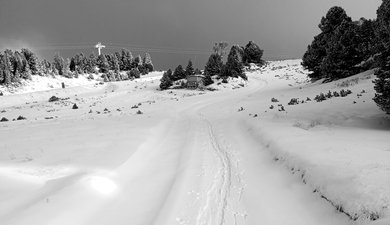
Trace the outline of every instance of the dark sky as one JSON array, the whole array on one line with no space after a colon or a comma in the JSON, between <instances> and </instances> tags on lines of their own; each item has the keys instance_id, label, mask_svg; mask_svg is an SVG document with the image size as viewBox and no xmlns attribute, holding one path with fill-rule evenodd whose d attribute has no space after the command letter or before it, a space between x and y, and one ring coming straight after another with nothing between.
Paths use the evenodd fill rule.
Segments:
<instances>
[{"instance_id":1,"label":"dark sky","mask_svg":"<svg viewBox=\"0 0 390 225\"><path fill-rule=\"evenodd\" d=\"M265 59L301 58L313 36L319 32L317 27L322 16L324 16L330 7L337 5L342 6L353 19L357 21L360 17L371 18L376 18L376 11L382 0L227 0L0 0L0 49L28 47L38 53L40 57L51 59L56 51L60 52L64 57L69 57L78 52L89 54L94 50L93 45L100 41L108 47L104 52L114 51L124 47L132 51L134 56L149 50L155 65L158 69L172 68L179 64L185 65L191 57L197 67L203 68L214 42L223 41L233 44L245 45L250 39L256 42L265 50Z\"/></svg>"}]
</instances>

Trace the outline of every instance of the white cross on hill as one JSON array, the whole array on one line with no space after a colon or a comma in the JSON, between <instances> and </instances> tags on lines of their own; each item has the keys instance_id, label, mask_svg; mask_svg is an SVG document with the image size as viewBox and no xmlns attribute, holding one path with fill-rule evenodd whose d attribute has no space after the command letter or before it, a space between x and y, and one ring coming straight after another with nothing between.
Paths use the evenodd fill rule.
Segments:
<instances>
[{"instance_id":1,"label":"white cross on hill","mask_svg":"<svg viewBox=\"0 0 390 225\"><path fill-rule=\"evenodd\" d=\"M98 49L98 55L101 55L101 49L107 47L103 45L99 42L99 43L94 47Z\"/></svg>"}]
</instances>

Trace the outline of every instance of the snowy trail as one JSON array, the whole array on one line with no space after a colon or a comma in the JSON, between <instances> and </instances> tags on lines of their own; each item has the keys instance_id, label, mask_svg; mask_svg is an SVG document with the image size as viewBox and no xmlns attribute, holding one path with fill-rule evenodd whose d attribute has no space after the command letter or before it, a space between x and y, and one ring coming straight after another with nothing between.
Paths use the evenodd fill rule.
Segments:
<instances>
[{"instance_id":1,"label":"snowy trail","mask_svg":"<svg viewBox=\"0 0 390 225\"><path fill-rule=\"evenodd\" d=\"M75 171L84 175L45 195L40 190L44 190L46 184L31 195L40 197L26 207L11 214L0 215L0 224L11 225L23 225L35 220L36 224L47 225L120 224L149 225L244 225L255 224L284 225L349 225L346 217L337 213L327 202L317 197L295 177L286 170L274 164L271 157L248 130L237 111L242 101L249 99L268 84L261 79L254 79L248 87L233 91L181 99L179 103L174 104L169 101L149 106L150 116L141 117L136 121L127 115L119 115L110 119L116 121L113 125L109 125L110 118L105 121L108 131L98 140L103 142L119 135L110 151L99 151L102 160L111 154L118 155L107 167L99 164L84 168L80 166L84 161L76 165ZM112 108L119 107L130 102L118 86L118 91L101 100ZM79 122L83 128L64 138L73 142L79 134L91 132L94 136L99 134L93 122ZM59 125L52 125L51 130L61 129L74 126L72 122L65 120ZM26 133L33 133L36 127L28 124ZM37 132L37 139L47 136L47 131ZM137 139L138 144L130 143L131 139ZM89 155L85 156L80 153L87 163ZM95 147L87 145L86 149ZM121 131L115 131L119 126ZM88 140L89 136L82 136Z\"/></svg>"},{"instance_id":2,"label":"snowy trail","mask_svg":"<svg viewBox=\"0 0 390 225\"><path fill-rule=\"evenodd\" d=\"M198 215L197 220L197 225L210 225L215 224L220 225L224 224L225 220L225 214L227 214L227 208L231 186L231 172L232 174L231 160L228 152L221 147L214 133L211 123L208 121L201 115L202 119L207 125L209 138L213 149L218 160L218 171L215 175L214 179L211 186L207 192L207 195L205 203L201 208Z\"/></svg>"}]
</instances>

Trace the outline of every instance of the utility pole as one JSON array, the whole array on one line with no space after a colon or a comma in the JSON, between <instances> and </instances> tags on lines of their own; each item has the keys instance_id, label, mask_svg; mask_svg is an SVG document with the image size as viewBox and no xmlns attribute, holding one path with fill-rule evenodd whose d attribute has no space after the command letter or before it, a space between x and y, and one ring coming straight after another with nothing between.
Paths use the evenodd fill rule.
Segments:
<instances>
[{"instance_id":1,"label":"utility pole","mask_svg":"<svg viewBox=\"0 0 390 225\"><path fill-rule=\"evenodd\" d=\"M107 47L103 45L102 45L100 41L99 43L94 47L98 49L98 55L101 55L101 49Z\"/></svg>"}]
</instances>

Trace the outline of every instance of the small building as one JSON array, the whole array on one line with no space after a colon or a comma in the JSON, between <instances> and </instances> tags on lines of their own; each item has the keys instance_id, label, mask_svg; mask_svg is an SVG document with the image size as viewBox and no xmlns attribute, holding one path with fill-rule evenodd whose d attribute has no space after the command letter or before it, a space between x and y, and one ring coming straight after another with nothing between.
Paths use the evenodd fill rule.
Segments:
<instances>
[{"instance_id":1,"label":"small building","mask_svg":"<svg viewBox=\"0 0 390 225\"><path fill-rule=\"evenodd\" d=\"M201 75L197 74L199 75L191 75L187 76L187 88L195 89L201 87L205 86L204 85L204 81L205 77L204 75Z\"/></svg>"}]
</instances>

